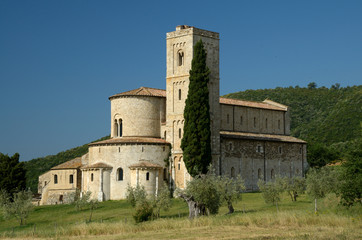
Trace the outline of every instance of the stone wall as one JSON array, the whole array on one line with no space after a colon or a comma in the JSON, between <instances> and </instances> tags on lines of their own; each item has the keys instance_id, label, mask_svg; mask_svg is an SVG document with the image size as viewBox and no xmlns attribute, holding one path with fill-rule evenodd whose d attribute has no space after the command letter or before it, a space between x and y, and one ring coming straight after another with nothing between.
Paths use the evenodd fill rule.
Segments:
<instances>
[{"instance_id":1,"label":"stone wall","mask_svg":"<svg viewBox=\"0 0 362 240\"><path fill-rule=\"evenodd\" d=\"M132 165L140 162L140 160L145 161L163 166L165 166L165 161L168 157L170 149L169 145L165 144L119 144L117 145L104 145L99 146L95 145L89 147L89 165L100 162L105 163L113 168L109 171L108 180L105 173L103 174L104 184L103 190L105 187L106 181L109 181L109 197L104 200L112 199L110 200L124 199L126 196L126 192L128 184L133 185L132 179L134 178L132 171L129 167ZM93 192L99 192L99 170L92 171L88 171L90 175L92 172L94 175L94 183L89 182L89 177L85 175L83 178L84 184L83 190L89 190ZM117 172L119 168L123 168L123 180L119 181L118 178ZM157 185L148 184L147 188L151 193L151 191L155 192L156 189L150 190L153 186ZM163 170L160 171L159 179L163 179Z\"/></svg>"},{"instance_id":2,"label":"stone wall","mask_svg":"<svg viewBox=\"0 0 362 240\"><path fill-rule=\"evenodd\" d=\"M221 104L221 130L228 131L234 131L247 132L269 134L285 134L285 129L289 128L290 124L286 126L285 119L286 112L284 111L271 110L265 109L231 105Z\"/></svg>"},{"instance_id":3,"label":"stone wall","mask_svg":"<svg viewBox=\"0 0 362 240\"><path fill-rule=\"evenodd\" d=\"M166 122L165 109L165 97L133 96L125 96L111 99L111 137L117 137L117 129L115 121L122 121L122 136L134 136L161 137L160 132L161 126L161 122Z\"/></svg>"},{"instance_id":4,"label":"stone wall","mask_svg":"<svg viewBox=\"0 0 362 240\"><path fill-rule=\"evenodd\" d=\"M222 175L226 175L231 176L233 167L235 176L240 175L245 181L247 190L257 190L257 182L259 178L269 181L272 179L272 175L278 175L291 177L296 176L303 176L305 169L307 165L306 160L306 145L301 143L283 142L265 141L238 139L234 139L222 138L221 147L222 151L221 162L221 169Z\"/></svg>"}]
</instances>

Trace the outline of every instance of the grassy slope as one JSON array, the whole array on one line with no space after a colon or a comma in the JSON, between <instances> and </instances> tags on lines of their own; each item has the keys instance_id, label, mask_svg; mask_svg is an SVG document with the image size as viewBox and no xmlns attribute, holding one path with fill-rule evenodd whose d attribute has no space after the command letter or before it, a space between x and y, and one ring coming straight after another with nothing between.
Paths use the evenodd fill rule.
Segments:
<instances>
[{"instance_id":1,"label":"grassy slope","mask_svg":"<svg viewBox=\"0 0 362 240\"><path fill-rule=\"evenodd\" d=\"M36 228L34 236L38 238L81 239L143 239L147 238L152 239L238 239L242 238L251 239L356 239L362 235L361 206L348 210L334 206L336 199L332 198L319 201L320 215L314 215L313 210L313 202L303 196L296 203L292 203L286 195L280 205L280 212L276 213L275 206L267 205L263 202L260 193L245 193L242 201L235 206L236 213L226 216L227 209L223 206L218 215L210 217L204 217L191 221L187 219L188 211L186 203L178 199L174 199L172 209L168 212L161 212L161 219L140 224L135 224L132 218L133 210L126 201L109 201L101 203L99 208L94 212L92 223L85 224L85 220L89 217L89 210L76 212L73 206L67 205L45 206L37 207L30 216L26 226L20 227L15 219L8 221L0 220L0 237L32 238L35 224Z\"/></svg>"}]
</instances>

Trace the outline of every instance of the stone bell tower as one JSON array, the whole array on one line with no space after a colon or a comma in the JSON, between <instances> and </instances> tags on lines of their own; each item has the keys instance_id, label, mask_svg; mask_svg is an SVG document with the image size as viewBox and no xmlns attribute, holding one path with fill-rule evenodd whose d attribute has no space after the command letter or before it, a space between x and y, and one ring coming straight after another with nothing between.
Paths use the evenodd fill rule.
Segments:
<instances>
[{"instance_id":1,"label":"stone bell tower","mask_svg":"<svg viewBox=\"0 0 362 240\"><path fill-rule=\"evenodd\" d=\"M166 77L166 95L167 99L166 106L166 140L172 144L172 152L171 175L173 181L173 185L180 188L184 188L190 177L184 165L182 151L180 146L183 135L184 118L183 114L189 86L189 73L193 56L194 46L200 39L203 41L204 47L207 53L207 65L210 70L209 95L211 126L211 137L212 159L213 165L217 170L220 156L220 116L219 93L219 33L208 31L185 25L176 26L176 31L167 33L166 37L167 47L167 55L166 60L167 64Z\"/></svg>"}]
</instances>

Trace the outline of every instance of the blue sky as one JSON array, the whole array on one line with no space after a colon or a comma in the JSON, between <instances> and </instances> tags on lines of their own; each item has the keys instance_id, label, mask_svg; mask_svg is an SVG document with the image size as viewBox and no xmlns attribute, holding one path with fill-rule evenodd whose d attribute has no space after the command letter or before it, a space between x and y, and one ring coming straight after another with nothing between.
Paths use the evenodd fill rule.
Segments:
<instances>
[{"instance_id":1,"label":"blue sky","mask_svg":"<svg viewBox=\"0 0 362 240\"><path fill-rule=\"evenodd\" d=\"M35 1L0 0L0 152L11 155L18 151L22 161L57 153L110 134L110 106L108 97L113 94L145 86L165 89L166 57L165 33L173 31L177 25L186 24L220 33L220 95L243 90L295 86L306 86L310 82L316 82L318 86L328 87L339 82L342 87L362 84L362 1L291 1L245 1L93 1L87 0Z\"/></svg>"}]
</instances>

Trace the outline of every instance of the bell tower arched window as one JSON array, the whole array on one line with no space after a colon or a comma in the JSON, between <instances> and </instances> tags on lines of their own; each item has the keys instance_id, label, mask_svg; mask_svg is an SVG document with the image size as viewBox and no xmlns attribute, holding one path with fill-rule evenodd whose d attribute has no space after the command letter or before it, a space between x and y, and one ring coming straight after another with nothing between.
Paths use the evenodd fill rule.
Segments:
<instances>
[{"instance_id":1,"label":"bell tower arched window","mask_svg":"<svg viewBox=\"0 0 362 240\"><path fill-rule=\"evenodd\" d=\"M123 131L123 123L122 119L119 119L119 137L122 137Z\"/></svg>"},{"instance_id":2,"label":"bell tower arched window","mask_svg":"<svg viewBox=\"0 0 362 240\"><path fill-rule=\"evenodd\" d=\"M54 184L57 184L58 182L58 177L55 173L54 178Z\"/></svg>"},{"instance_id":3,"label":"bell tower arched window","mask_svg":"<svg viewBox=\"0 0 362 240\"><path fill-rule=\"evenodd\" d=\"M178 66L182 66L184 63L184 53L181 51L179 51L178 54Z\"/></svg>"}]
</instances>

